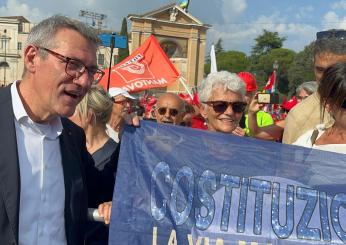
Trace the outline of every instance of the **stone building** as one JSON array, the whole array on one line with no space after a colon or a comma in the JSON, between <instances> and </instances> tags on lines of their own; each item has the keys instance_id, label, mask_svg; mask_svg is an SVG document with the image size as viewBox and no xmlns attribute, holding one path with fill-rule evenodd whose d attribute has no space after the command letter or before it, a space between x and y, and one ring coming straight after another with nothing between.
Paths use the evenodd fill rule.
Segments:
<instances>
[{"instance_id":1,"label":"stone building","mask_svg":"<svg viewBox=\"0 0 346 245\"><path fill-rule=\"evenodd\" d=\"M22 54L28 34L33 25L25 17L21 16L13 16L9 17L0 17L0 81L0 85L3 86L13 82L13 81L21 78L23 71L24 66L23 65Z\"/></svg>"},{"instance_id":2,"label":"stone building","mask_svg":"<svg viewBox=\"0 0 346 245\"><path fill-rule=\"evenodd\" d=\"M206 31L210 26L203 23L195 17L174 3L173 3L141 15L129 14L128 18L131 22L131 27L130 53L140 46L149 36L153 34L159 42L165 52L179 72L187 81L187 85L191 88L196 87L203 78L204 72L204 64L206 40ZM175 92L184 92L185 90L182 84L178 80L167 88L168 91Z\"/></svg>"}]
</instances>

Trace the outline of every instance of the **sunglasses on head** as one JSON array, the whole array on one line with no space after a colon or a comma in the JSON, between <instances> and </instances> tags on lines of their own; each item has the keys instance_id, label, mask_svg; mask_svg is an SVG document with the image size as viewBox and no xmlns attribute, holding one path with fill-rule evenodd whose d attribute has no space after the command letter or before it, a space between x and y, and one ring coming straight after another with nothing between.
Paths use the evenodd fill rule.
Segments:
<instances>
[{"instance_id":1,"label":"sunglasses on head","mask_svg":"<svg viewBox=\"0 0 346 245\"><path fill-rule=\"evenodd\" d=\"M178 115L179 111L177 109L173 108L171 108L161 107L157 109L158 113L161 115L165 115L168 110L169 115L170 115L174 117L174 116Z\"/></svg>"},{"instance_id":2,"label":"sunglasses on head","mask_svg":"<svg viewBox=\"0 0 346 245\"><path fill-rule=\"evenodd\" d=\"M342 40L346 39L346 31L344 30L333 29L333 30L324 31L318 32L316 34L316 39L318 40L334 38Z\"/></svg>"},{"instance_id":3,"label":"sunglasses on head","mask_svg":"<svg viewBox=\"0 0 346 245\"><path fill-rule=\"evenodd\" d=\"M245 102L235 101L237 102L219 101L209 101L204 103L212 107L215 112L220 113L224 113L230 105L234 113L242 113L244 112L247 105Z\"/></svg>"}]
</instances>

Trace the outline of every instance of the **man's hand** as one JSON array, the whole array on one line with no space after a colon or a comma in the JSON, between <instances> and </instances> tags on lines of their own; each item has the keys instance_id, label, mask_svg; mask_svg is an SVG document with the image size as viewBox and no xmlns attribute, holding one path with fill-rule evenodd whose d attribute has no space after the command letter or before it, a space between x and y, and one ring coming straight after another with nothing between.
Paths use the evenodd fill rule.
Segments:
<instances>
[{"instance_id":1,"label":"man's hand","mask_svg":"<svg viewBox=\"0 0 346 245\"><path fill-rule=\"evenodd\" d=\"M111 202L106 202L99 205L98 208L98 212L101 218L102 216L104 220L104 222L107 226L110 222L111 213L112 203L111 201L110 201Z\"/></svg>"},{"instance_id":2,"label":"man's hand","mask_svg":"<svg viewBox=\"0 0 346 245\"><path fill-rule=\"evenodd\" d=\"M139 118L136 113L132 113L124 115L124 117L123 117L125 121L126 124L135 126L139 126L140 122Z\"/></svg>"},{"instance_id":3,"label":"man's hand","mask_svg":"<svg viewBox=\"0 0 346 245\"><path fill-rule=\"evenodd\" d=\"M235 130L233 130L232 134L243 137L244 135L245 137L245 130L238 126L237 126Z\"/></svg>"}]
</instances>

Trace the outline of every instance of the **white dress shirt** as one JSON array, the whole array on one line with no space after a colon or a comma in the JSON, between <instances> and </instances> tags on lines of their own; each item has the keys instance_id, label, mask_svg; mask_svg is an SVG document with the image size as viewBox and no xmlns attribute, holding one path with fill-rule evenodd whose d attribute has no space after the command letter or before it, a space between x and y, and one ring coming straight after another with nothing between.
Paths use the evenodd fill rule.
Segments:
<instances>
[{"instance_id":1,"label":"white dress shirt","mask_svg":"<svg viewBox=\"0 0 346 245\"><path fill-rule=\"evenodd\" d=\"M39 124L32 121L29 117L18 94L17 82L12 84L11 89L17 143L18 151L20 174L20 197L19 220L19 245L66 245L65 222L64 216L65 198L65 192L63 172L59 140L59 136L62 131L62 124L59 118L47 124Z\"/></svg>"}]
</instances>

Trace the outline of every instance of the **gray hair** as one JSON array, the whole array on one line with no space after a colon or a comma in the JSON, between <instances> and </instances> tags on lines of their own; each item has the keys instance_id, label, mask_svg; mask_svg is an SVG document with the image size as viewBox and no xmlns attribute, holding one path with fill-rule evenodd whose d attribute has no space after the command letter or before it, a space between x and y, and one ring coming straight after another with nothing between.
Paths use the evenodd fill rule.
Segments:
<instances>
[{"instance_id":1,"label":"gray hair","mask_svg":"<svg viewBox=\"0 0 346 245\"><path fill-rule=\"evenodd\" d=\"M316 92L318 87L318 83L315 81L307 81L309 82L305 82L301 84L297 87L296 92L297 96L302 90L304 90L310 95Z\"/></svg>"},{"instance_id":2,"label":"gray hair","mask_svg":"<svg viewBox=\"0 0 346 245\"><path fill-rule=\"evenodd\" d=\"M220 71L215 73L211 73L203 80L198 92L199 92L199 97L201 102L205 102L208 101L215 86L223 86L224 90L228 90L241 94L243 97L246 93L245 84L241 78L236 74L225 71Z\"/></svg>"},{"instance_id":3,"label":"gray hair","mask_svg":"<svg viewBox=\"0 0 346 245\"><path fill-rule=\"evenodd\" d=\"M333 36L330 37L317 39L314 44L313 53L314 57L317 55L321 54L326 52L338 55L345 55L346 53L346 42L344 38L337 37ZM326 31L334 32L341 31L346 31L342 29L331 29Z\"/></svg>"},{"instance_id":4,"label":"gray hair","mask_svg":"<svg viewBox=\"0 0 346 245\"><path fill-rule=\"evenodd\" d=\"M40 22L32 28L27 38L26 47L29 45L39 46L47 48L54 48L56 44L54 39L57 32L62 29L66 28L67 29L74 30L80 34L90 42L95 45L96 49L101 43L101 41L98 36L95 30L83 23L77 20L71 19L67 17L59 15L55 15L51 17L44 20ZM44 59L47 55L47 52L40 52L40 54ZM26 73L26 66L24 66L22 77L24 77Z\"/></svg>"},{"instance_id":5,"label":"gray hair","mask_svg":"<svg viewBox=\"0 0 346 245\"><path fill-rule=\"evenodd\" d=\"M80 34L90 42L94 44L97 48L101 44L100 40L95 30L83 23L77 20L71 19L67 17L59 15L55 15L51 17L44 20L40 22L32 28L29 34L27 39L26 46L30 45L41 46L48 48L53 48L55 44L54 38L56 34L59 30L64 29L64 28L74 30Z\"/></svg>"}]
</instances>

